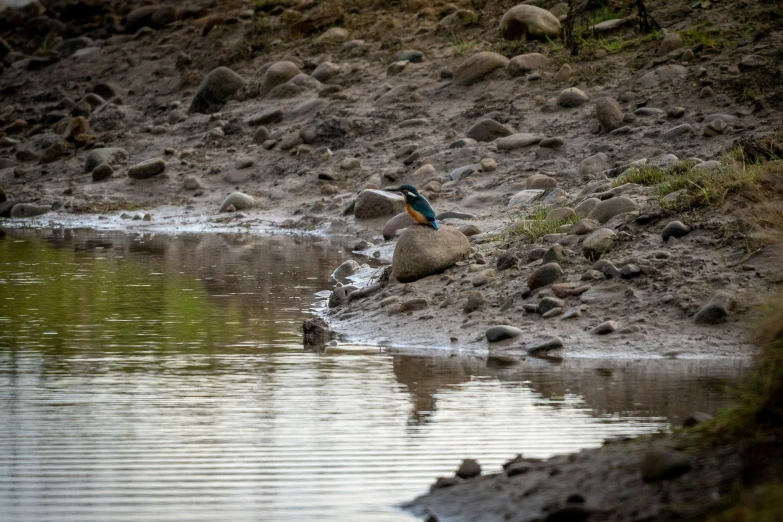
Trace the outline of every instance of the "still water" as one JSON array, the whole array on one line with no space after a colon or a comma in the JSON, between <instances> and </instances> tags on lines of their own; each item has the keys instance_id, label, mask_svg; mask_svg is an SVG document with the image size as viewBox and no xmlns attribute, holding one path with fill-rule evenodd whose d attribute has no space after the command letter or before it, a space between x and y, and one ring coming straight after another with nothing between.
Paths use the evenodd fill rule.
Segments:
<instances>
[{"instance_id":1,"label":"still water","mask_svg":"<svg viewBox=\"0 0 783 522\"><path fill-rule=\"evenodd\" d=\"M567 361L560 365L532 361L509 369L490 368L483 357L426 357L386 352L373 347L341 346L318 355L301 349L300 321L321 307L332 269L349 256L338 244L322 239L225 235L173 236L125 235L87 231L14 231L0 240L0 519L10 521L403 521L411 518L395 506L425 491L437 476L451 475L464 457L477 458L489 473L518 453L537 458L596 446L608 437L663 431L693 411L713 412L731 402L726 387L745 370L742 362L676 361Z\"/></svg>"}]
</instances>

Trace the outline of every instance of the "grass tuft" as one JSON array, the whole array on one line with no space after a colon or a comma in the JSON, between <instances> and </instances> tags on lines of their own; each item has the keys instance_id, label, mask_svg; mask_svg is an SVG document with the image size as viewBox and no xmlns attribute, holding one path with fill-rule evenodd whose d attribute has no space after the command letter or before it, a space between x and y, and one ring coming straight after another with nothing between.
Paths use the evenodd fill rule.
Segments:
<instances>
[{"instance_id":1,"label":"grass tuft","mask_svg":"<svg viewBox=\"0 0 783 522\"><path fill-rule=\"evenodd\" d=\"M458 36L453 32L450 41L452 48L453 54L457 56L462 55L477 48L479 44L476 40L467 40L462 38Z\"/></svg>"},{"instance_id":2,"label":"grass tuft","mask_svg":"<svg viewBox=\"0 0 783 522\"><path fill-rule=\"evenodd\" d=\"M558 232L558 230L562 225L575 223L578 219L573 218L571 219L563 219L547 221L546 217L548 213L547 209L543 208L538 208L534 213L526 216L520 214L514 218L512 222L507 228L505 234L506 241L514 243L523 242L533 243L545 235Z\"/></svg>"}]
</instances>

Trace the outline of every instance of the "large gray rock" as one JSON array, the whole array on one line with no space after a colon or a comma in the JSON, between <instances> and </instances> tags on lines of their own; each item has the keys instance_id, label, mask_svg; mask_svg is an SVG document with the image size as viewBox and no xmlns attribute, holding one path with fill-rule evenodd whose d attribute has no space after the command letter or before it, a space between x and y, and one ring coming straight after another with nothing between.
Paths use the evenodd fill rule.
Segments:
<instances>
[{"instance_id":1,"label":"large gray rock","mask_svg":"<svg viewBox=\"0 0 783 522\"><path fill-rule=\"evenodd\" d=\"M384 239L388 240L393 238L397 233L399 231L416 224L416 222L407 212L403 212L391 218L384 226L382 232Z\"/></svg>"},{"instance_id":2,"label":"large gray rock","mask_svg":"<svg viewBox=\"0 0 783 522\"><path fill-rule=\"evenodd\" d=\"M481 142L490 142L503 137L509 136L513 133L508 127L492 119L487 118L479 121L470 128L466 134L466 137Z\"/></svg>"},{"instance_id":3,"label":"large gray rock","mask_svg":"<svg viewBox=\"0 0 783 522\"><path fill-rule=\"evenodd\" d=\"M491 52L480 52L471 56L461 63L455 70L453 76L453 83L460 85L468 85L479 81L489 74L498 69L507 67L509 63L509 59L497 53Z\"/></svg>"},{"instance_id":4,"label":"large gray rock","mask_svg":"<svg viewBox=\"0 0 783 522\"><path fill-rule=\"evenodd\" d=\"M734 307L735 301L732 295L722 291L715 294L711 300L698 311L694 317L695 324L719 324L726 321L729 313Z\"/></svg>"},{"instance_id":5,"label":"large gray rock","mask_svg":"<svg viewBox=\"0 0 783 522\"><path fill-rule=\"evenodd\" d=\"M243 210L255 207L257 203L253 197L247 194L240 192L234 192L225 198L220 207L218 212L227 212L231 206L236 210Z\"/></svg>"},{"instance_id":6,"label":"large gray rock","mask_svg":"<svg viewBox=\"0 0 783 522\"><path fill-rule=\"evenodd\" d=\"M453 227L441 225L439 230L422 226L410 227L403 232L395 248L392 266L392 275L399 281L405 283L414 281L444 271L470 255L470 244L465 235Z\"/></svg>"},{"instance_id":7,"label":"large gray rock","mask_svg":"<svg viewBox=\"0 0 783 522\"><path fill-rule=\"evenodd\" d=\"M264 77L262 82L261 91L264 94L268 93L275 87L285 83L297 76L301 72L294 62L286 61L278 61L269 66L264 74Z\"/></svg>"},{"instance_id":8,"label":"large gray rock","mask_svg":"<svg viewBox=\"0 0 783 522\"><path fill-rule=\"evenodd\" d=\"M690 458L685 453L663 449L655 449L647 452L640 463L641 472L644 482L650 483L659 481L676 479L691 470Z\"/></svg>"},{"instance_id":9,"label":"large gray rock","mask_svg":"<svg viewBox=\"0 0 783 522\"><path fill-rule=\"evenodd\" d=\"M222 66L213 70L205 76L202 82L198 88L189 108L189 113L209 113L214 112L223 107L229 97L246 84L246 80L230 69Z\"/></svg>"},{"instance_id":10,"label":"large gray rock","mask_svg":"<svg viewBox=\"0 0 783 522\"><path fill-rule=\"evenodd\" d=\"M498 150L509 151L530 146L537 144L547 136L539 134L523 133L517 133L500 138L497 143Z\"/></svg>"},{"instance_id":11,"label":"large gray rock","mask_svg":"<svg viewBox=\"0 0 783 522\"><path fill-rule=\"evenodd\" d=\"M322 62L311 74L312 77L320 82L326 82L336 76L340 73L340 67L334 63L328 62Z\"/></svg>"},{"instance_id":12,"label":"large gray rock","mask_svg":"<svg viewBox=\"0 0 783 522\"><path fill-rule=\"evenodd\" d=\"M559 33L561 24L555 15L544 9L534 6L524 4L515 6L505 13L501 20L499 29L500 37L509 40L517 40L523 37L532 38L556 37Z\"/></svg>"},{"instance_id":13,"label":"large gray rock","mask_svg":"<svg viewBox=\"0 0 783 522\"><path fill-rule=\"evenodd\" d=\"M365 189L358 195L354 208L354 216L358 219L369 219L388 216L392 216L402 212L405 208L404 198L397 194L380 190L370 189Z\"/></svg>"},{"instance_id":14,"label":"large gray rock","mask_svg":"<svg viewBox=\"0 0 783 522\"><path fill-rule=\"evenodd\" d=\"M129 159L129 154L124 148L112 147L110 148L100 148L91 150L87 156L85 163L85 173L89 173L96 167L101 164L116 165L120 163L123 163Z\"/></svg>"},{"instance_id":15,"label":"large gray rock","mask_svg":"<svg viewBox=\"0 0 783 522\"><path fill-rule=\"evenodd\" d=\"M52 208L51 206L28 203L18 203L11 208L9 217L17 219L36 217L48 213Z\"/></svg>"},{"instance_id":16,"label":"large gray rock","mask_svg":"<svg viewBox=\"0 0 783 522\"><path fill-rule=\"evenodd\" d=\"M594 261L600 258L602 255L613 247L615 242L616 236L615 232L607 228L600 228L589 235L584 241L582 247L583 253L588 260Z\"/></svg>"},{"instance_id":17,"label":"large gray rock","mask_svg":"<svg viewBox=\"0 0 783 522\"><path fill-rule=\"evenodd\" d=\"M568 108L581 106L589 101L589 97L581 90L575 87L567 88L560 92L557 99L557 105Z\"/></svg>"},{"instance_id":18,"label":"large gray rock","mask_svg":"<svg viewBox=\"0 0 783 522\"><path fill-rule=\"evenodd\" d=\"M547 57L539 53L527 53L529 54L519 55L512 58L509 63L508 68L510 74L516 76L540 69L546 69L549 65L549 61Z\"/></svg>"},{"instance_id":19,"label":"large gray rock","mask_svg":"<svg viewBox=\"0 0 783 522\"><path fill-rule=\"evenodd\" d=\"M595 103L596 115L601 128L605 132L610 132L620 127L623 123L624 115L620 106L617 101L608 97L598 99Z\"/></svg>"},{"instance_id":20,"label":"large gray rock","mask_svg":"<svg viewBox=\"0 0 783 522\"><path fill-rule=\"evenodd\" d=\"M316 317L307 319L303 323L303 344L305 348L319 348L324 346L335 337L335 333L323 319Z\"/></svg>"},{"instance_id":21,"label":"large gray rock","mask_svg":"<svg viewBox=\"0 0 783 522\"><path fill-rule=\"evenodd\" d=\"M128 169L128 177L132 179L147 179L163 173L166 168L166 162L161 158L154 158L142 162L133 166Z\"/></svg>"},{"instance_id":22,"label":"large gray rock","mask_svg":"<svg viewBox=\"0 0 783 522\"><path fill-rule=\"evenodd\" d=\"M685 44L679 34L671 32L666 34L662 40L657 52L657 56L661 57L666 55L675 50L680 49Z\"/></svg>"},{"instance_id":23,"label":"large gray rock","mask_svg":"<svg viewBox=\"0 0 783 522\"><path fill-rule=\"evenodd\" d=\"M612 218L620 214L638 210L637 204L632 200L624 196L618 196L600 202L593 208L588 217L597 221L602 224L607 222Z\"/></svg>"},{"instance_id":24,"label":"large gray rock","mask_svg":"<svg viewBox=\"0 0 783 522\"><path fill-rule=\"evenodd\" d=\"M637 81L637 86L643 89L650 89L664 83L683 80L687 75L688 71L686 67L679 65L669 64L671 65L664 65L654 70L647 73Z\"/></svg>"},{"instance_id":25,"label":"large gray rock","mask_svg":"<svg viewBox=\"0 0 783 522\"><path fill-rule=\"evenodd\" d=\"M525 179L525 188L529 190L550 190L556 188L558 184L557 180L544 174L534 174Z\"/></svg>"},{"instance_id":26,"label":"large gray rock","mask_svg":"<svg viewBox=\"0 0 783 522\"><path fill-rule=\"evenodd\" d=\"M552 262L543 265L534 270L528 279L528 287L533 290L561 281L564 277L562 269L559 264Z\"/></svg>"},{"instance_id":27,"label":"large gray rock","mask_svg":"<svg viewBox=\"0 0 783 522\"><path fill-rule=\"evenodd\" d=\"M583 176L591 176L602 172L609 169L611 167L608 161L608 157L605 153L601 152L587 158L581 162L579 174Z\"/></svg>"},{"instance_id":28,"label":"large gray rock","mask_svg":"<svg viewBox=\"0 0 783 522\"><path fill-rule=\"evenodd\" d=\"M518 207L525 208L532 205L534 202L538 201L545 192L545 190L539 189L529 189L518 192L512 196L508 204L508 207Z\"/></svg>"}]
</instances>

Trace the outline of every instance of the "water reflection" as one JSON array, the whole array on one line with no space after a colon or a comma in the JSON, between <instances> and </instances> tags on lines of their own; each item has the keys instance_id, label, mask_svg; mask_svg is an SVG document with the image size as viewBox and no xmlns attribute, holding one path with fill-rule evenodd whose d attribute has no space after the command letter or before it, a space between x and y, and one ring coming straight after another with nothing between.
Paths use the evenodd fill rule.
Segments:
<instances>
[{"instance_id":1,"label":"water reflection","mask_svg":"<svg viewBox=\"0 0 783 522\"><path fill-rule=\"evenodd\" d=\"M489 368L484 357L425 357L384 353L375 348L342 346L320 355L302 351L299 330L302 318L318 304L314 294L329 287L329 274L345 255L340 245L326 240L232 236L130 236L64 230L13 233L0 241L0 464L0 512L6 520L61 520L407 520L394 506L424 491L435 476L452 473L462 457L477 457L489 472L518 452L538 458L600 444L607 437L661 430L695 410L712 412L729 402L723 386L743 373L742 363L695 361L567 361L560 366L531 361L506 369Z\"/></svg>"}]
</instances>

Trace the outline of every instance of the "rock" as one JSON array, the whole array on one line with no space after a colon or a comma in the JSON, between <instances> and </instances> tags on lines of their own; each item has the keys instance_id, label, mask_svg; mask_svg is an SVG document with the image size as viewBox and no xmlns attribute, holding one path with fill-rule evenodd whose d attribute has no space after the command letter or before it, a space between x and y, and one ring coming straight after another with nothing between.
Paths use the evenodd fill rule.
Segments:
<instances>
[{"instance_id":1,"label":"rock","mask_svg":"<svg viewBox=\"0 0 783 522\"><path fill-rule=\"evenodd\" d=\"M618 328L618 323L614 321L605 321L590 330L590 333L596 335L606 335L616 331Z\"/></svg>"},{"instance_id":2,"label":"rock","mask_svg":"<svg viewBox=\"0 0 783 522\"><path fill-rule=\"evenodd\" d=\"M477 141L473 139L469 138L464 138L453 141L450 145L450 148L454 149L459 148L471 147L476 145Z\"/></svg>"},{"instance_id":3,"label":"rock","mask_svg":"<svg viewBox=\"0 0 783 522\"><path fill-rule=\"evenodd\" d=\"M516 76L540 69L546 69L549 65L549 61L547 57L539 53L528 53L530 54L519 55L512 58L508 65L509 72L512 76Z\"/></svg>"},{"instance_id":4,"label":"rock","mask_svg":"<svg viewBox=\"0 0 783 522\"><path fill-rule=\"evenodd\" d=\"M261 87L262 94L268 94L272 89L289 81L301 73L297 65L290 61L278 61L269 66L265 72Z\"/></svg>"},{"instance_id":5,"label":"rock","mask_svg":"<svg viewBox=\"0 0 783 522\"><path fill-rule=\"evenodd\" d=\"M517 256L514 252L510 251L506 251L501 253L496 260L496 267L497 271L503 271L508 269L517 264L519 260Z\"/></svg>"},{"instance_id":6,"label":"rock","mask_svg":"<svg viewBox=\"0 0 783 522\"><path fill-rule=\"evenodd\" d=\"M346 158L341 161L339 166L343 170L353 170L357 169L361 167L361 161L357 158Z\"/></svg>"},{"instance_id":7,"label":"rock","mask_svg":"<svg viewBox=\"0 0 783 522\"><path fill-rule=\"evenodd\" d=\"M672 82L677 82L683 80L687 75L688 71L686 67L679 65L664 65L652 71L647 73L637 81L637 86L642 89L649 89L657 86L663 83Z\"/></svg>"},{"instance_id":8,"label":"rock","mask_svg":"<svg viewBox=\"0 0 783 522\"><path fill-rule=\"evenodd\" d=\"M0 62L3 62L7 55L11 52L12 48L11 47L4 39L0 38Z\"/></svg>"},{"instance_id":9,"label":"rock","mask_svg":"<svg viewBox=\"0 0 783 522\"><path fill-rule=\"evenodd\" d=\"M686 235L690 232L690 228L685 225L679 221L671 221L666 225L661 233L663 241L668 241L670 237L678 238L682 237Z\"/></svg>"},{"instance_id":10,"label":"rock","mask_svg":"<svg viewBox=\"0 0 783 522\"><path fill-rule=\"evenodd\" d=\"M638 277L642 275L642 271L639 266L633 264L629 264L622 267L619 272L619 276L623 279L632 279Z\"/></svg>"},{"instance_id":11,"label":"rock","mask_svg":"<svg viewBox=\"0 0 783 522\"><path fill-rule=\"evenodd\" d=\"M690 458L686 454L681 452L662 449L655 449L647 452L644 456L640 465L643 481L649 483L675 479L683 475L691 470Z\"/></svg>"},{"instance_id":12,"label":"rock","mask_svg":"<svg viewBox=\"0 0 783 522\"><path fill-rule=\"evenodd\" d=\"M598 198L587 198L574 207L574 210L578 218L582 218L586 217L600 201Z\"/></svg>"},{"instance_id":13,"label":"rock","mask_svg":"<svg viewBox=\"0 0 783 522\"><path fill-rule=\"evenodd\" d=\"M458 477L464 479L470 479L481 475L481 467L477 461L473 459L465 459L461 464L455 474Z\"/></svg>"},{"instance_id":14,"label":"rock","mask_svg":"<svg viewBox=\"0 0 783 522\"><path fill-rule=\"evenodd\" d=\"M714 417L709 414L701 412L694 412L683 420L682 427L689 428L710 420Z\"/></svg>"},{"instance_id":15,"label":"rock","mask_svg":"<svg viewBox=\"0 0 783 522\"><path fill-rule=\"evenodd\" d=\"M399 231L411 226L416 225L416 221L406 212L403 212L391 218L384 226L382 232L384 239L387 240L392 239L397 233Z\"/></svg>"},{"instance_id":16,"label":"rock","mask_svg":"<svg viewBox=\"0 0 783 522\"><path fill-rule=\"evenodd\" d=\"M329 326L323 319L317 317L306 319L303 323L303 330L304 334L303 339L303 345L307 348L319 348L324 346L334 338L335 334Z\"/></svg>"},{"instance_id":17,"label":"rock","mask_svg":"<svg viewBox=\"0 0 783 522\"><path fill-rule=\"evenodd\" d=\"M202 113L207 114L221 109L228 99L233 94L246 84L245 79L227 67L222 66L214 69L206 75L197 90L189 108L189 113Z\"/></svg>"},{"instance_id":18,"label":"rock","mask_svg":"<svg viewBox=\"0 0 783 522\"><path fill-rule=\"evenodd\" d=\"M16 219L21 219L35 217L45 214L52 210L52 206L42 205L38 205L31 203L17 203L10 209L10 217Z\"/></svg>"},{"instance_id":19,"label":"rock","mask_svg":"<svg viewBox=\"0 0 783 522\"><path fill-rule=\"evenodd\" d=\"M494 172L497 168L497 162L492 158L484 158L480 161L481 171L484 172Z\"/></svg>"},{"instance_id":20,"label":"rock","mask_svg":"<svg viewBox=\"0 0 783 522\"><path fill-rule=\"evenodd\" d=\"M499 31L501 38L508 40L518 40L524 37L528 39L534 38L557 37L560 31L560 23L557 17L549 11L535 6L522 4L512 8L505 13L500 22Z\"/></svg>"},{"instance_id":21,"label":"rock","mask_svg":"<svg viewBox=\"0 0 783 522\"><path fill-rule=\"evenodd\" d=\"M601 228L590 234L583 242L582 249L584 256L589 260L593 261L599 259L602 255L613 247L617 236L613 231L607 228Z\"/></svg>"},{"instance_id":22,"label":"rock","mask_svg":"<svg viewBox=\"0 0 783 522\"><path fill-rule=\"evenodd\" d=\"M566 305L565 301L561 299L553 297L544 297L538 304L538 313L542 315L554 309L558 308L563 309Z\"/></svg>"},{"instance_id":23,"label":"rock","mask_svg":"<svg viewBox=\"0 0 783 522\"><path fill-rule=\"evenodd\" d=\"M463 313L471 313L482 307L486 302L486 298L482 291L476 291L469 294L466 302L463 308Z\"/></svg>"},{"instance_id":24,"label":"rock","mask_svg":"<svg viewBox=\"0 0 783 522\"><path fill-rule=\"evenodd\" d=\"M244 210L252 208L256 206L256 200L250 195L240 192L234 192L225 198L217 212L227 212L229 207L234 207L235 210Z\"/></svg>"},{"instance_id":25,"label":"rock","mask_svg":"<svg viewBox=\"0 0 783 522\"><path fill-rule=\"evenodd\" d=\"M572 225L568 232L569 234L578 235L585 235L593 232L599 228L600 224L599 222L588 218L583 218Z\"/></svg>"},{"instance_id":26,"label":"rock","mask_svg":"<svg viewBox=\"0 0 783 522\"><path fill-rule=\"evenodd\" d=\"M398 62L401 61L408 61L412 63L419 63L423 61L424 57L423 52L416 50L402 50L395 54L394 60Z\"/></svg>"},{"instance_id":27,"label":"rock","mask_svg":"<svg viewBox=\"0 0 783 522\"><path fill-rule=\"evenodd\" d=\"M533 174L526 179L525 186L527 190L550 190L556 188L558 184L557 180L546 175L542 174Z\"/></svg>"},{"instance_id":28,"label":"rock","mask_svg":"<svg viewBox=\"0 0 783 522\"><path fill-rule=\"evenodd\" d=\"M561 281L564 276L562 269L558 263L551 262L543 265L534 270L528 279L528 287L533 290Z\"/></svg>"},{"instance_id":29,"label":"rock","mask_svg":"<svg viewBox=\"0 0 783 522\"><path fill-rule=\"evenodd\" d=\"M726 292L720 291L712 297L712 299L697 312L694 317L695 324L719 324L726 321L729 313L734 307L735 301L732 295Z\"/></svg>"},{"instance_id":30,"label":"rock","mask_svg":"<svg viewBox=\"0 0 783 522\"><path fill-rule=\"evenodd\" d=\"M542 264L553 263L561 263L565 258L565 254L564 247L559 244L555 244L547 250L542 258Z\"/></svg>"},{"instance_id":31,"label":"rock","mask_svg":"<svg viewBox=\"0 0 783 522\"><path fill-rule=\"evenodd\" d=\"M665 35L658 48L657 55L658 57L662 57L666 55L675 50L680 49L685 44L679 34L671 32Z\"/></svg>"},{"instance_id":32,"label":"rock","mask_svg":"<svg viewBox=\"0 0 783 522\"><path fill-rule=\"evenodd\" d=\"M577 88L574 87L568 88L560 92L557 99L557 104L563 107L568 108L581 106L589 101L589 97L584 92Z\"/></svg>"},{"instance_id":33,"label":"rock","mask_svg":"<svg viewBox=\"0 0 783 522\"><path fill-rule=\"evenodd\" d=\"M483 286L487 284L496 277L496 271L493 269L487 269L478 273L471 278L471 283L474 287L478 287Z\"/></svg>"},{"instance_id":34,"label":"rock","mask_svg":"<svg viewBox=\"0 0 783 522\"><path fill-rule=\"evenodd\" d=\"M579 174L586 177L592 176L608 170L611 167L608 161L608 157L604 152L600 152L583 160L580 165Z\"/></svg>"},{"instance_id":35,"label":"rock","mask_svg":"<svg viewBox=\"0 0 783 522\"><path fill-rule=\"evenodd\" d=\"M568 81L573 74L573 68L568 64L564 64L557 72L554 78L555 81L561 83Z\"/></svg>"},{"instance_id":36,"label":"rock","mask_svg":"<svg viewBox=\"0 0 783 522\"><path fill-rule=\"evenodd\" d=\"M505 68L509 65L509 59L497 53L491 52L478 52L468 58L458 65L454 72L453 78L453 82L458 85L469 85L481 80L486 76L498 69Z\"/></svg>"},{"instance_id":37,"label":"rock","mask_svg":"<svg viewBox=\"0 0 783 522\"><path fill-rule=\"evenodd\" d=\"M739 66L746 69L762 67L766 65L768 61L765 57L758 55L746 55L741 58Z\"/></svg>"},{"instance_id":38,"label":"rock","mask_svg":"<svg viewBox=\"0 0 783 522\"><path fill-rule=\"evenodd\" d=\"M627 197L623 196L618 196L600 202L593 208L588 217L597 221L603 224L619 214L638 210L638 207L634 201Z\"/></svg>"},{"instance_id":39,"label":"rock","mask_svg":"<svg viewBox=\"0 0 783 522\"><path fill-rule=\"evenodd\" d=\"M85 163L85 173L89 173L97 166L104 163L111 165L115 165L127 161L129 157L129 153L125 149L113 147L111 148L99 148L91 150L87 156Z\"/></svg>"},{"instance_id":40,"label":"rock","mask_svg":"<svg viewBox=\"0 0 783 522\"><path fill-rule=\"evenodd\" d=\"M403 232L395 248L392 266L392 274L399 281L404 283L414 281L444 271L470 255L470 244L467 238L460 232L452 227L442 225L438 231L426 226L410 227Z\"/></svg>"},{"instance_id":41,"label":"rock","mask_svg":"<svg viewBox=\"0 0 783 522\"><path fill-rule=\"evenodd\" d=\"M361 192L357 198L354 210L354 216L358 219L369 219L387 216L392 216L404 211L405 206L403 197L399 195L392 193L374 189L366 189Z\"/></svg>"},{"instance_id":42,"label":"rock","mask_svg":"<svg viewBox=\"0 0 783 522\"><path fill-rule=\"evenodd\" d=\"M46 164L51 163L69 154L74 148L73 144L63 141L58 141L45 149L42 154L40 160L41 164Z\"/></svg>"},{"instance_id":43,"label":"rock","mask_svg":"<svg viewBox=\"0 0 783 522\"><path fill-rule=\"evenodd\" d=\"M524 133L518 133L500 138L497 143L498 150L507 151L515 150L537 144L546 137L544 135Z\"/></svg>"},{"instance_id":44,"label":"rock","mask_svg":"<svg viewBox=\"0 0 783 522\"><path fill-rule=\"evenodd\" d=\"M705 161L700 163L693 166L691 170L700 171L705 171L712 172L720 170L723 166L721 162L716 160Z\"/></svg>"},{"instance_id":45,"label":"rock","mask_svg":"<svg viewBox=\"0 0 783 522\"><path fill-rule=\"evenodd\" d=\"M509 136L513 133L508 127L492 119L482 119L473 125L466 134L466 137L481 142L490 142L503 137Z\"/></svg>"},{"instance_id":46,"label":"rock","mask_svg":"<svg viewBox=\"0 0 783 522\"><path fill-rule=\"evenodd\" d=\"M349 285L343 285L345 286L340 286L334 289L330 295L328 303L328 308L335 308L343 305L349 302L351 293L358 290L357 286Z\"/></svg>"},{"instance_id":47,"label":"rock","mask_svg":"<svg viewBox=\"0 0 783 522\"><path fill-rule=\"evenodd\" d=\"M595 103L596 111L596 116L599 122L601 129L605 132L610 132L622 126L624 119L624 115L620 106L617 101L611 98L606 97L598 99Z\"/></svg>"},{"instance_id":48,"label":"rock","mask_svg":"<svg viewBox=\"0 0 783 522\"><path fill-rule=\"evenodd\" d=\"M576 219L576 215L573 209L566 207L562 207L551 210L546 216L545 221L549 222L560 221L572 221ZM570 234L570 228L569 231Z\"/></svg>"},{"instance_id":49,"label":"rock","mask_svg":"<svg viewBox=\"0 0 783 522\"><path fill-rule=\"evenodd\" d=\"M661 136L661 138L666 140L673 141L677 141L682 139L688 136L695 136L697 133L697 129L690 124L683 124L674 127L664 132Z\"/></svg>"},{"instance_id":50,"label":"rock","mask_svg":"<svg viewBox=\"0 0 783 522\"><path fill-rule=\"evenodd\" d=\"M562 348L564 344L562 338L555 336L540 336L542 337L535 338L525 344L525 349L528 354L534 354L551 350Z\"/></svg>"},{"instance_id":51,"label":"rock","mask_svg":"<svg viewBox=\"0 0 783 522\"><path fill-rule=\"evenodd\" d=\"M166 168L166 162L161 158L153 158L134 165L128 169L128 177L139 180L142 179L147 179L160 174L164 172Z\"/></svg>"},{"instance_id":52,"label":"rock","mask_svg":"<svg viewBox=\"0 0 783 522\"><path fill-rule=\"evenodd\" d=\"M595 262L591 268L591 270L595 271L599 271L605 278L612 279L618 277L619 272L615 265L609 261L605 259L600 259Z\"/></svg>"},{"instance_id":53,"label":"rock","mask_svg":"<svg viewBox=\"0 0 783 522\"><path fill-rule=\"evenodd\" d=\"M269 130L264 126L260 126L256 131L253 138L253 142L256 144L262 144L269 139Z\"/></svg>"},{"instance_id":54,"label":"rock","mask_svg":"<svg viewBox=\"0 0 783 522\"><path fill-rule=\"evenodd\" d=\"M144 6L133 10L126 15L125 24L125 31L131 34L135 33L144 26L152 26L152 17L159 8L158 6Z\"/></svg>"},{"instance_id":55,"label":"rock","mask_svg":"<svg viewBox=\"0 0 783 522\"><path fill-rule=\"evenodd\" d=\"M449 175L449 179L453 181L457 181L481 170L481 164L472 164L460 167L451 171Z\"/></svg>"},{"instance_id":56,"label":"rock","mask_svg":"<svg viewBox=\"0 0 783 522\"><path fill-rule=\"evenodd\" d=\"M186 177L183 182L183 188L186 190L196 190L202 188L201 181L195 176L190 175Z\"/></svg>"},{"instance_id":57,"label":"rock","mask_svg":"<svg viewBox=\"0 0 783 522\"><path fill-rule=\"evenodd\" d=\"M247 120L247 123L252 126L261 125L265 125L280 122L283 118L283 111L277 107L271 107L263 110L261 112Z\"/></svg>"},{"instance_id":58,"label":"rock","mask_svg":"<svg viewBox=\"0 0 783 522\"><path fill-rule=\"evenodd\" d=\"M593 33L608 33L616 30L624 26L629 21L625 18L618 18L603 21L596 24L589 28ZM601 58L606 58L606 51L600 48L596 53L596 57Z\"/></svg>"},{"instance_id":59,"label":"rock","mask_svg":"<svg viewBox=\"0 0 783 522\"><path fill-rule=\"evenodd\" d=\"M539 189L534 190L524 190L516 193L510 200L507 207L527 207L540 198L546 191Z\"/></svg>"},{"instance_id":60,"label":"rock","mask_svg":"<svg viewBox=\"0 0 783 522\"><path fill-rule=\"evenodd\" d=\"M485 334L488 342L493 343L502 341L518 337L524 332L518 328L505 325L498 325L490 327L486 330Z\"/></svg>"},{"instance_id":61,"label":"rock","mask_svg":"<svg viewBox=\"0 0 783 522\"><path fill-rule=\"evenodd\" d=\"M441 477L437 478L436 482L430 487L430 492L440 489L451 487L459 484L464 481L457 476L453 477Z\"/></svg>"},{"instance_id":62,"label":"rock","mask_svg":"<svg viewBox=\"0 0 783 522\"><path fill-rule=\"evenodd\" d=\"M311 77L321 82L326 82L338 75L340 72L340 67L334 63L328 62L323 62L311 73Z\"/></svg>"},{"instance_id":63,"label":"rock","mask_svg":"<svg viewBox=\"0 0 783 522\"><path fill-rule=\"evenodd\" d=\"M114 169L110 165L106 163L102 163L92 170L92 181L97 182L105 180L110 178L114 174Z\"/></svg>"},{"instance_id":64,"label":"rock","mask_svg":"<svg viewBox=\"0 0 783 522\"><path fill-rule=\"evenodd\" d=\"M78 139L81 135L87 135L90 127L89 122L85 116L78 116L72 119L63 137L70 141L83 141Z\"/></svg>"},{"instance_id":65,"label":"rock","mask_svg":"<svg viewBox=\"0 0 783 522\"><path fill-rule=\"evenodd\" d=\"M472 224L468 225L464 225L457 228L462 233L467 237L472 237L472 236L480 234L481 232L480 228L475 225Z\"/></svg>"},{"instance_id":66,"label":"rock","mask_svg":"<svg viewBox=\"0 0 783 522\"><path fill-rule=\"evenodd\" d=\"M342 281L346 280L346 278L358 272L362 268L357 261L353 260L345 260L332 274L332 276L335 280Z\"/></svg>"},{"instance_id":67,"label":"rock","mask_svg":"<svg viewBox=\"0 0 783 522\"><path fill-rule=\"evenodd\" d=\"M376 100L376 104L381 105L386 105L403 103L420 102L423 98L417 91L416 86L408 85L402 85L393 88L381 96Z\"/></svg>"}]
</instances>

